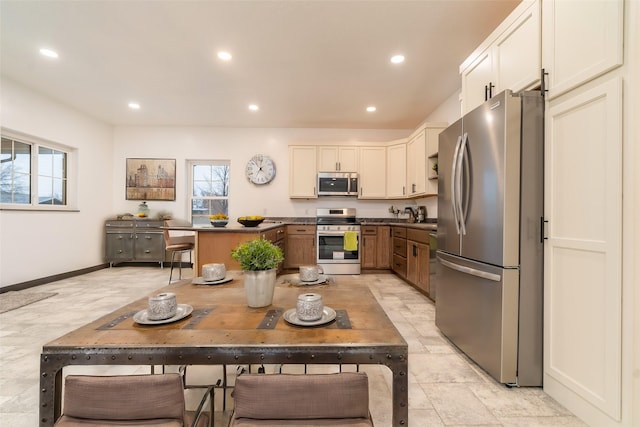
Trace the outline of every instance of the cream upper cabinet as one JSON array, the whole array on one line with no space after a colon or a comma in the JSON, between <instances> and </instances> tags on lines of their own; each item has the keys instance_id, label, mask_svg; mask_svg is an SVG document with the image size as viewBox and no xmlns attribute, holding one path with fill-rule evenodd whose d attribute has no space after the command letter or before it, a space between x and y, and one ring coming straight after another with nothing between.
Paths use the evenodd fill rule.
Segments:
<instances>
[{"instance_id":1,"label":"cream upper cabinet","mask_svg":"<svg viewBox=\"0 0 640 427\"><path fill-rule=\"evenodd\" d=\"M406 184L407 180L406 176L407 164L407 157L406 153L407 149L407 144L405 142L397 144L391 145L386 148L387 152L387 172L386 176L387 186L387 198L402 198L406 197Z\"/></svg>"},{"instance_id":2,"label":"cream upper cabinet","mask_svg":"<svg viewBox=\"0 0 640 427\"><path fill-rule=\"evenodd\" d=\"M332 172L336 171L345 172L359 172L358 165L358 155L359 147L351 146L318 146L318 163L317 167L319 172Z\"/></svg>"},{"instance_id":3,"label":"cream upper cabinet","mask_svg":"<svg viewBox=\"0 0 640 427\"><path fill-rule=\"evenodd\" d=\"M623 22L624 0L574 2L545 0L542 5L543 23L543 67L548 75L546 80L549 98L551 99L623 64Z\"/></svg>"},{"instance_id":4,"label":"cream upper cabinet","mask_svg":"<svg viewBox=\"0 0 640 427\"><path fill-rule=\"evenodd\" d=\"M527 89L532 89L540 83L541 61L541 31L540 4L537 0L529 4L518 16L515 20L497 40L494 47L494 67L496 74L497 82L496 86L498 91L493 93L494 95L501 91L508 89L517 92ZM520 12L516 8L516 13Z\"/></svg>"},{"instance_id":5,"label":"cream upper cabinet","mask_svg":"<svg viewBox=\"0 0 640 427\"><path fill-rule=\"evenodd\" d=\"M426 132L424 129L409 139L407 146L407 194L409 197L426 194Z\"/></svg>"},{"instance_id":6,"label":"cream upper cabinet","mask_svg":"<svg viewBox=\"0 0 640 427\"><path fill-rule=\"evenodd\" d=\"M439 134L447 127L443 126L444 127L432 128L428 128L426 138L426 150L427 162L426 164L427 186L426 190L428 194L438 194L438 176L437 172L438 152L438 146Z\"/></svg>"},{"instance_id":7,"label":"cream upper cabinet","mask_svg":"<svg viewBox=\"0 0 640 427\"><path fill-rule=\"evenodd\" d=\"M436 180L431 173L434 164L437 159L438 135L446 128L446 124L440 124L434 127L428 127L424 128L410 138L407 144L406 154L407 162L407 197L421 196L426 195L433 195L437 194L438 185Z\"/></svg>"},{"instance_id":8,"label":"cream upper cabinet","mask_svg":"<svg viewBox=\"0 0 640 427\"><path fill-rule=\"evenodd\" d=\"M489 90L492 88L488 85L495 85L495 81L493 72L492 55L491 49L488 49L483 52L469 65L461 72L462 76L462 103L463 113L468 112L488 99Z\"/></svg>"},{"instance_id":9,"label":"cream upper cabinet","mask_svg":"<svg viewBox=\"0 0 640 427\"><path fill-rule=\"evenodd\" d=\"M316 183L317 176L316 163L316 146L289 146L289 198L317 198Z\"/></svg>"},{"instance_id":10,"label":"cream upper cabinet","mask_svg":"<svg viewBox=\"0 0 640 427\"><path fill-rule=\"evenodd\" d=\"M359 147L359 153L360 159L359 164L361 165L359 173L359 199L382 199L386 198L386 147L382 146L380 147Z\"/></svg>"},{"instance_id":11,"label":"cream upper cabinet","mask_svg":"<svg viewBox=\"0 0 640 427\"><path fill-rule=\"evenodd\" d=\"M541 57L541 33L540 4L539 0L533 1L523 1L461 66L460 70L462 77L462 105L464 114L501 91L509 89L515 92L536 87L540 81Z\"/></svg>"}]
</instances>

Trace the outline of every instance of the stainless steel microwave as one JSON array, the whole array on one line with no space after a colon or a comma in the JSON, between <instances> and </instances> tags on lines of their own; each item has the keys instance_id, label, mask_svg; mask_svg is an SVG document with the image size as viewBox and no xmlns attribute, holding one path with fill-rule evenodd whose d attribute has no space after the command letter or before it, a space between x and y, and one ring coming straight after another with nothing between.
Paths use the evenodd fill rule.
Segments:
<instances>
[{"instance_id":1,"label":"stainless steel microwave","mask_svg":"<svg viewBox=\"0 0 640 427\"><path fill-rule=\"evenodd\" d=\"M354 172L320 172L318 175L318 196L358 196L358 174Z\"/></svg>"}]
</instances>

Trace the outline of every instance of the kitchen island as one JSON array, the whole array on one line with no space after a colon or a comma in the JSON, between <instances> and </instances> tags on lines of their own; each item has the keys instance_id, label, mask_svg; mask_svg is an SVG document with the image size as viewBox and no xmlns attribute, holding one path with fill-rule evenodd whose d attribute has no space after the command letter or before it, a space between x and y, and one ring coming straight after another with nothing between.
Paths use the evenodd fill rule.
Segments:
<instances>
[{"instance_id":1,"label":"kitchen island","mask_svg":"<svg viewBox=\"0 0 640 427\"><path fill-rule=\"evenodd\" d=\"M285 223L279 222L264 222L255 227L248 227L238 224L229 224L225 227L201 226L175 226L167 227L168 229L195 233L194 275L201 277L202 265L209 263L224 263L228 270L240 270L240 264L231 257L231 251L241 243L259 238L263 238L270 241L284 250Z\"/></svg>"}]
</instances>

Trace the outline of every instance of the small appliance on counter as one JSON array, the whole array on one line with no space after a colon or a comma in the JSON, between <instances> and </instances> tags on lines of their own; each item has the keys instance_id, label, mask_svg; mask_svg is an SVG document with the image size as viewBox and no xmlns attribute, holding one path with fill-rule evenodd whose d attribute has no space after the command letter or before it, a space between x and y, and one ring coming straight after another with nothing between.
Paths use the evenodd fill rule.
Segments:
<instances>
[{"instance_id":1,"label":"small appliance on counter","mask_svg":"<svg viewBox=\"0 0 640 427\"><path fill-rule=\"evenodd\" d=\"M426 222L427 214L426 206L418 206L417 222L421 223Z\"/></svg>"}]
</instances>

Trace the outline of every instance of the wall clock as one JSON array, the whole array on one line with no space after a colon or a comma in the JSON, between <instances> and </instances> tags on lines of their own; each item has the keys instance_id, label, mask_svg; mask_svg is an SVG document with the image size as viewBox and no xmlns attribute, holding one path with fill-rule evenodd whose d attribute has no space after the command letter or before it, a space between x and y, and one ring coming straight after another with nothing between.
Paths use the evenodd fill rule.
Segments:
<instances>
[{"instance_id":1,"label":"wall clock","mask_svg":"<svg viewBox=\"0 0 640 427\"><path fill-rule=\"evenodd\" d=\"M266 184L273 180L276 174L276 170L275 163L267 156L256 154L248 162L246 168L246 175L249 181L258 185Z\"/></svg>"}]
</instances>

